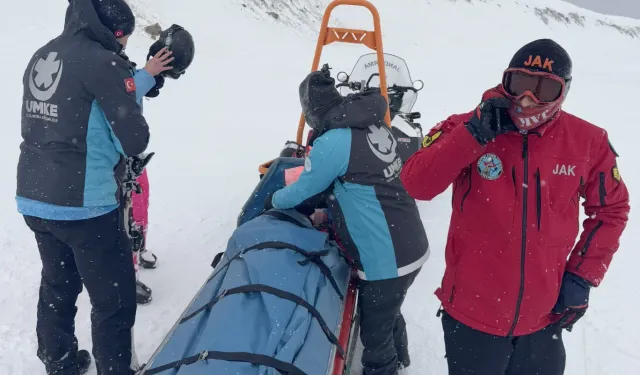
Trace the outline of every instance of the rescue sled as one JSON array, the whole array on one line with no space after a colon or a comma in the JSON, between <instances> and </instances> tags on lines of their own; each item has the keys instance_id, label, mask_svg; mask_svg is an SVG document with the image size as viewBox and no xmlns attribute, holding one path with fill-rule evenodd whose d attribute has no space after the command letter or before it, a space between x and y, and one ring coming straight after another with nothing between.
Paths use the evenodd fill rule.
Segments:
<instances>
[{"instance_id":1,"label":"rescue sled","mask_svg":"<svg viewBox=\"0 0 640 375\"><path fill-rule=\"evenodd\" d=\"M261 214L237 228L230 239L226 251L214 260L214 270L182 316L141 373L149 375L226 374L252 375L256 374L325 375L342 374L347 356L351 322L353 315L355 291L351 268L336 245L331 242L327 233L315 229L308 217L294 210L273 210Z\"/></svg>"},{"instance_id":2,"label":"rescue sled","mask_svg":"<svg viewBox=\"0 0 640 375\"><path fill-rule=\"evenodd\" d=\"M302 169L309 147L301 145L306 119L301 115L296 141L287 143L280 156L259 166L260 180L238 216L237 225L225 251L216 255L212 263L213 271L150 359L137 374L142 375L202 375L206 374L253 375L346 375L350 373L359 333L357 305L357 275L352 263L334 237L330 225L314 226L310 218L294 210L272 210L264 212L264 201L267 195L285 186L288 180ZM335 0L326 8L311 71L317 70L323 46L336 42L363 44L376 51L381 93L387 98L386 81L379 14L372 4L363 0ZM373 15L374 31L369 31L327 27L332 10L339 5L365 6ZM391 121L388 110L385 119L388 126Z\"/></svg>"}]
</instances>

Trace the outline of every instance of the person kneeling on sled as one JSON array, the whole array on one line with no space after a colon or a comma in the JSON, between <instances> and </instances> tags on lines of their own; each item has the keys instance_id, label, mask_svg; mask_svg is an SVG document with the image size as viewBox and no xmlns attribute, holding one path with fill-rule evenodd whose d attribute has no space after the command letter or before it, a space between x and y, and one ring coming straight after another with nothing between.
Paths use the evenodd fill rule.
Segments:
<instances>
[{"instance_id":1,"label":"person kneeling on sled","mask_svg":"<svg viewBox=\"0 0 640 375\"><path fill-rule=\"evenodd\" d=\"M615 151L609 142L606 131L561 109L572 79L572 62L567 52L551 39L540 39L523 46L514 56L503 76L502 84L485 92L480 105L470 113L453 115L432 129L425 138L422 149L408 159L401 173L402 183L415 199L430 200L440 194L453 182L453 208L446 250L446 268L441 287L435 292L443 306L442 320L449 375L563 374L566 360L562 334L563 327L570 331L587 309L590 289L600 284L619 245L619 240L628 220L629 193L618 171ZM577 245L580 196L585 199L584 207L588 216Z\"/></svg>"},{"instance_id":2,"label":"person kneeling on sled","mask_svg":"<svg viewBox=\"0 0 640 375\"><path fill-rule=\"evenodd\" d=\"M313 129L312 148L305 162L304 170L296 182L274 193L265 203L265 208L287 209L298 207L318 194L330 192L327 204L337 236L358 266L361 281L359 291L359 308L361 312L361 327L360 338L364 347L362 360L365 375L397 374L399 368L406 367L410 364L406 329L401 307L406 294L429 254L427 237L414 199L406 193L399 179L401 161L396 149L397 143L384 121L387 104L385 98L378 92L373 91L342 97L338 92L327 68L308 75L299 87L300 100L307 123Z\"/></svg>"}]
</instances>

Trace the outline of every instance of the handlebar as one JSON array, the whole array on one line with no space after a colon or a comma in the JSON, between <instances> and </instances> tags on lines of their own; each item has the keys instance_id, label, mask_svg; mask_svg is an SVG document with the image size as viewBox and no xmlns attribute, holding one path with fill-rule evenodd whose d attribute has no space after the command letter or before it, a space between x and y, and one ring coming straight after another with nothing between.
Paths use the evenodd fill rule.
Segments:
<instances>
[{"instance_id":1,"label":"handlebar","mask_svg":"<svg viewBox=\"0 0 640 375\"><path fill-rule=\"evenodd\" d=\"M351 82L350 81L342 82L336 85L336 88L347 87L354 91L366 91L371 89L370 84L374 77L379 76L379 73L372 73L365 83L365 81ZM405 93L411 91L416 93L420 90L412 86L400 86L395 84L386 88L389 94L396 93Z\"/></svg>"},{"instance_id":2,"label":"handlebar","mask_svg":"<svg viewBox=\"0 0 640 375\"><path fill-rule=\"evenodd\" d=\"M395 84L388 88L388 91L402 92L402 93L410 91L417 93L420 90L418 90L411 86L399 86Z\"/></svg>"},{"instance_id":3,"label":"handlebar","mask_svg":"<svg viewBox=\"0 0 640 375\"><path fill-rule=\"evenodd\" d=\"M406 113L407 118L412 121L421 118L421 116L420 112L412 112L407 114Z\"/></svg>"},{"instance_id":4,"label":"handlebar","mask_svg":"<svg viewBox=\"0 0 640 375\"><path fill-rule=\"evenodd\" d=\"M362 86L361 82L344 82L337 85L336 84L336 88L345 87L349 87L351 90L356 91L360 91L362 90Z\"/></svg>"}]
</instances>

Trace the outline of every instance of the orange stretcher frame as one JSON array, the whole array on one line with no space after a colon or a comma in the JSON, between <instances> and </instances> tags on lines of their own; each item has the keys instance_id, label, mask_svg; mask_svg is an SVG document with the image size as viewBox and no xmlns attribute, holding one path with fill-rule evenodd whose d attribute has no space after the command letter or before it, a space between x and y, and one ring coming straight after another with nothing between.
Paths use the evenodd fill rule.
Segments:
<instances>
[{"instance_id":1,"label":"orange stretcher frame","mask_svg":"<svg viewBox=\"0 0 640 375\"><path fill-rule=\"evenodd\" d=\"M377 59L381 93L388 102L387 83L384 66L384 57L380 16L374 5L368 1L364 0L334 0L327 7L324 14L313 60L311 71L317 71L324 46L334 43L343 43L362 44L377 52ZM363 7L367 8L372 14L374 25L374 31L329 27L328 25L332 11L339 5L347 5ZM302 139L306 121L305 123L304 113L301 113L296 138L297 144L302 144ZM258 171L263 175L274 160L261 164ZM385 117L386 125L391 126L390 112L388 108Z\"/></svg>"}]
</instances>

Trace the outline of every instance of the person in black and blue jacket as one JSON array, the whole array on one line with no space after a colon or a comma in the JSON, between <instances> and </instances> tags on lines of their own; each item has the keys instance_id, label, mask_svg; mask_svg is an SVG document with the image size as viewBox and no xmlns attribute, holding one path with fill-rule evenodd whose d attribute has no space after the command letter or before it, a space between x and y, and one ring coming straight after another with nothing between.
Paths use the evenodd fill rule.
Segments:
<instances>
[{"instance_id":1,"label":"person in black and blue jacket","mask_svg":"<svg viewBox=\"0 0 640 375\"><path fill-rule=\"evenodd\" d=\"M405 322L400 310L407 291L429 256L428 240L415 201L405 191L399 178L402 162L397 151L397 142L383 119L388 107L385 98L377 91L370 91L342 97L335 87L335 82L327 69L309 74L299 87L300 100L307 123L313 129L312 146L303 171L296 182L274 193L266 202L266 208L286 209L303 206L323 194L341 243L356 261L360 278L359 305L361 312L361 338L364 348L362 361L365 375L396 375L399 368L407 367L410 363Z\"/></svg>"},{"instance_id":2,"label":"person in black and blue jacket","mask_svg":"<svg viewBox=\"0 0 640 375\"><path fill-rule=\"evenodd\" d=\"M136 313L136 289L130 242L125 231L120 203L119 180L115 172L126 158L144 153L149 141L149 128L141 110L142 96L156 85L154 74L158 73L158 62L154 61L145 69L137 71L124 54L124 47L135 26L135 18L129 6L122 0L69 0L63 33L37 50L29 62L23 77L22 138L17 173L16 207L36 237L43 265L37 314L38 356L45 365L47 374L64 375L85 373L92 358L86 350L79 350L74 331L77 298L85 285L91 300L93 352L99 374L108 375L132 374L132 329Z\"/></svg>"}]
</instances>

